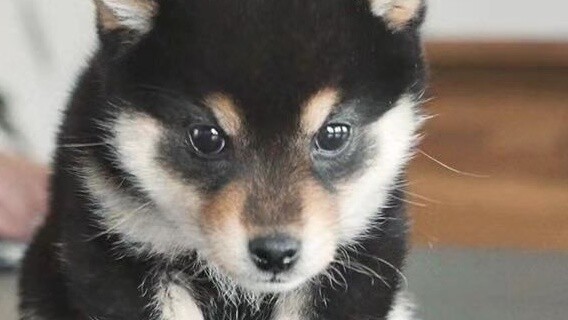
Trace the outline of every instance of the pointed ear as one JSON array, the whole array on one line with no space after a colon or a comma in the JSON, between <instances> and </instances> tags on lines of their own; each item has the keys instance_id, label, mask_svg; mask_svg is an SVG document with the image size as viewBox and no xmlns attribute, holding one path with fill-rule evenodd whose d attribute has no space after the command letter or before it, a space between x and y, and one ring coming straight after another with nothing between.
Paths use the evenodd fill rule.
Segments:
<instances>
[{"instance_id":1,"label":"pointed ear","mask_svg":"<svg viewBox=\"0 0 568 320\"><path fill-rule=\"evenodd\" d=\"M370 0L371 9L374 14L383 18L389 27L394 30L399 30L403 29L420 16L424 7L424 0Z\"/></svg>"},{"instance_id":2,"label":"pointed ear","mask_svg":"<svg viewBox=\"0 0 568 320\"><path fill-rule=\"evenodd\" d=\"M151 30L153 19L158 11L158 5L156 0L94 0L97 9L99 28L104 32L108 32L116 30L126 30L133 31L137 33L145 33Z\"/></svg>"}]
</instances>

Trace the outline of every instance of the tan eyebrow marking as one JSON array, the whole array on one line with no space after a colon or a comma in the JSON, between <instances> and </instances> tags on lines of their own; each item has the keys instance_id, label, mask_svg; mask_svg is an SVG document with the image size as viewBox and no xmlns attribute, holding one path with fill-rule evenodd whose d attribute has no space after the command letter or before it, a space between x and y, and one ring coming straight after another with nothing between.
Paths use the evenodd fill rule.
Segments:
<instances>
[{"instance_id":1,"label":"tan eyebrow marking","mask_svg":"<svg viewBox=\"0 0 568 320\"><path fill-rule=\"evenodd\" d=\"M338 90L331 88L324 88L311 97L305 104L301 117L301 127L305 134L314 134L319 131L319 130L335 106L339 101L339 94Z\"/></svg>"},{"instance_id":2,"label":"tan eyebrow marking","mask_svg":"<svg viewBox=\"0 0 568 320\"><path fill-rule=\"evenodd\" d=\"M206 106L210 108L213 112L219 123L225 132L230 136L236 136L240 131L242 127L242 119L239 111L236 105L232 99L228 96L224 94L220 93L215 93L206 97L204 101L205 101Z\"/></svg>"}]
</instances>

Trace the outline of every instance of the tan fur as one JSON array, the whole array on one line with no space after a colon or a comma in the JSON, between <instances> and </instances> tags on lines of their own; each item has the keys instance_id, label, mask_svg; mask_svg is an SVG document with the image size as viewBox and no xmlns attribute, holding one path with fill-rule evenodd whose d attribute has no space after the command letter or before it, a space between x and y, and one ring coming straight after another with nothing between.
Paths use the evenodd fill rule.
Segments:
<instances>
[{"instance_id":1,"label":"tan fur","mask_svg":"<svg viewBox=\"0 0 568 320\"><path fill-rule=\"evenodd\" d=\"M240 182L233 182L219 192L204 203L201 211L202 215L201 220L202 228L214 230L216 231L223 228L226 224L225 220L234 220L239 219L243 212L247 194L247 189L244 183Z\"/></svg>"},{"instance_id":2,"label":"tan fur","mask_svg":"<svg viewBox=\"0 0 568 320\"><path fill-rule=\"evenodd\" d=\"M318 92L307 101L304 106L301 118L301 127L305 134L312 135L319 131L319 130L335 106L339 101L339 93L336 89L330 88L324 88Z\"/></svg>"},{"instance_id":3,"label":"tan fur","mask_svg":"<svg viewBox=\"0 0 568 320\"><path fill-rule=\"evenodd\" d=\"M246 248L243 244L249 240L241 218L245 203L247 194L245 184L239 181L235 181L224 188L205 202L201 210L200 227L206 236L207 246L207 250L203 252L206 256L208 261L212 262L215 266L220 267L226 272L233 275L242 269L242 259L248 255Z\"/></svg>"},{"instance_id":4,"label":"tan fur","mask_svg":"<svg viewBox=\"0 0 568 320\"><path fill-rule=\"evenodd\" d=\"M398 30L402 29L413 19L414 19L419 12L421 8L423 0L370 0L373 13L384 18L390 28L394 30Z\"/></svg>"},{"instance_id":5,"label":"tan fur","mask_svg":"<svg viewBox=\"0 0 568 320\"><path fill-rule=\"evenodd\" d=\"M158 13L158 6L156 2L152 0L94 0L98 15L100 26L106 31L111 31L127 27L123 22L124 18L117 14L117 12L113 10L112 6L107 3L117 3L124 7L132 8L130 9L135 12L138 19L142 19L148 21Z\"/></svg>"},{"instance_id":6,"label":"tan fur","mask_svg":"<svg viewBox=\"0 0 568 320\"><path fill-rule=\"evenodd\" d=\"M302 223L300 212L289 210L287 210L287 205L296 200L297 196L296 192L290 192L290 194L284 195L277 200L275 195L266 194L265 200L260 206L260 211L253 214L249 213L243 216L243 223L251 236L258 236L269 235L275 233L288 232L295 235L294 230L298 230ZM271 188L271 186L267 186L267 188Z\"/></svg>"},{"instance_id":7,"label":"tan fur","mask_svg":"<svg viewBox=\"0 0 568 320\"><path fill-rule=\"evenodd\" d=\"M337 202L337 198L314 179L306 179L300 188L300 192L302 199L302 216L304 223L305 232L313 232L322 235L336 228L339 217Z\"/></svg>"},{"instance_id":8,"label":"tan fur","mask_svg":"<svg viewBox=\"0 0 568 320\"><path fill-rule=\"evenodd\" d=\"M337 209L334 204L336 200L333 194L326 190L323 186L313 179L308 179L302 183L300 194L302 198L302 216L313 216L320 215L322 220L328 220L322 227L329 226L333 224L337 217Z\"/></svg>"},{"instance_id":9,"label":"tan fur","mask_svg":"<svg viewBox=\"0 0 568 320\"><path fill-rule=\"evenodd\" d=\"M218 121L221 126L228 135L233 136L237 136L240 131L242 127L242 118L237 107L232 99L226 95L221 93L216 93L208 96L205 100L205 104L212 110Z\"/></svg>"},{"instance_id":10,"label":"tan fur","mask_svg":"<svg viewBox=\"0 0 568 320\"><path fill-rule=\"evenodd\" d=\"M334 258L339 232L339 208L336 197L314 179L307 179L302 183L301 190L303 209L302 208L303 228L303 240L302 249L305 255L304 259L301 263L306 270L323 270Z\"/></svg>"},{"instance_id":11,"label":"tan fur","mask_svg":"<svg viewBox=\"0 0 568 320\"><path fill-rule=\"evenodd\" d=\"M302 205L301 213L297 219L274 225L257 225L250 221L244 219L245 214L244 210L249 188L242 182L233 182L204 203L201 212L201 227L208 233L219 233L230 237L230 233L239 229L245 232L249 239L270 234L284 232L291 235L300 237L306 223L313 223L312 230L317 233L323 232L337 221L338 216L333 195L312 178L298 184Z\"/></svg>"}]
</instances>

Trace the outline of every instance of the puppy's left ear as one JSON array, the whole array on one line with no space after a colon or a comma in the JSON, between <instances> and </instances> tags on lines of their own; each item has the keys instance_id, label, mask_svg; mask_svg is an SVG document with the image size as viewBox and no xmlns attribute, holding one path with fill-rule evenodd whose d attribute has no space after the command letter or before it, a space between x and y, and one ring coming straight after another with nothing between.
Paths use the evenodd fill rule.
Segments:
<instances>
[{"instance_id":1,"label":"puppy's left ear","mask_svg":"<svg viewBox=\"0 0 568 320\"><path fill-rule=\"evenodd\" d=\"M143 34L151 30L152 26L153 20L158 11L158 5L157 0L94 0L97 10L99 30L104 33L115 31L124 31L133 32L139 34Z\"/></svg>"},{"instance_id":2,"label":"puppy's left ear","mask_svg":"<svg viewBox=\"0 0 568 320\"><path fill-rule=\"evenodd\" d=\"M412 23L421 20L425 5L425 0L367 0L370 1L371 11L377 16L382 17L390 29L397 31L403 29Z\"/></svg>"}]
</instances>

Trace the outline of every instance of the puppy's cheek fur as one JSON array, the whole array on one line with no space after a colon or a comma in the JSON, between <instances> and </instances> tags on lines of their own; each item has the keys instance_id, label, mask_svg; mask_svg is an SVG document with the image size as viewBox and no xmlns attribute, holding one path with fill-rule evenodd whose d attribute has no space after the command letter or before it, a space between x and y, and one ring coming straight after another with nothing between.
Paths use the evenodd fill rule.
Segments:
<instances>
[{"instance_id":1,"label":"puppy's cheek fur","mask_svg":"<svg viewBox=\"0 0 568 320\"><path fill-rule=\"evenodd\" d=\"M164 166L164 162L160 160L160 144L165 135L165 129L154 119L149 116L137 113L126 113L121 114L116 120L114 127L114 139L113 144L116 149L118 160L125 171L133 175L139 183L139 187L151 197L160 209L171 211L176 214L181 214L185 217L196 218L202 201L202 196L196 187L185 183L180 175L176 175L172 170Z\"/></svg>"},{"instance_id":2,"label":"puppy's cheek fur","mask_svg":"<svg viewBox=\"0 0 568 320\"><path fill-rule=\"evenodd\" d=\"M302 247L302 257L299 262L297 268L298 272L303 276L308 278L316 275L326 269L333 259L337 248L338 240L336 236L339 227L339 215L335 196L314 180L308 180L302 183L301 190L303 207L302 210L303 224Z\"/></svg>"},{"instance_id":3,"label":"puppy's cheek fur","mask_svg":"<svg viewBox=\"0 0 568 320\"><path fill-rule=\"evenodd\" d=\"M111 137L108 142L113 148L116 160L121 169L133 176L135 187L145 193L151 201L142 204L139 200L127 195L120 187L120 181L109 181L94 165L85 170L85 181L89 192L101 208L100 215L109 230L124 236L125 240L142 245L146 252L173 255L199 247L202 242L198 221L200 205L203 197L195 187L184 183L182 179L166 168L159 160L159 146L166 130L154 119L147 115L133 112L121 112L109 127Z\"/></svg>"},{"instance_id":4,"label":"puppy's cheek fur","mask_svg":"<svg viewBox=\"0 0 568 320\"><path fill-rule=\"evenodd\" d=\"M253 267L248 259L248 239L247 232L242 222L242 217L247 194L245 185L239 182L235 182L230 184L206 201L204 203L201 210L199 225L207 240L201 249L201 253L206 260L230 275L236 276Z\"/></svg>"},{"instance_id":5,"label":"puppy's cheek fur","mask_svg":"<svg viewBox=\"0 0 568 320\"><path fill-rule=\"evenodd\" d=\"M372 226L374 221L380 220L380 212L387 203L389 194L395 186L402 171L412 154L413 147L418 139L416 133L421 123L421 118L416 112L417 101L411 95L403 95L393 108L387 112L377 121L369 125L367 134L376 142L373 149L377 152L369 158L365 167L351 179L341 183L338 188L338 198L340 210L340 243L345 244L350 244L366 233Z\"/></svg>"}]
</instances>

